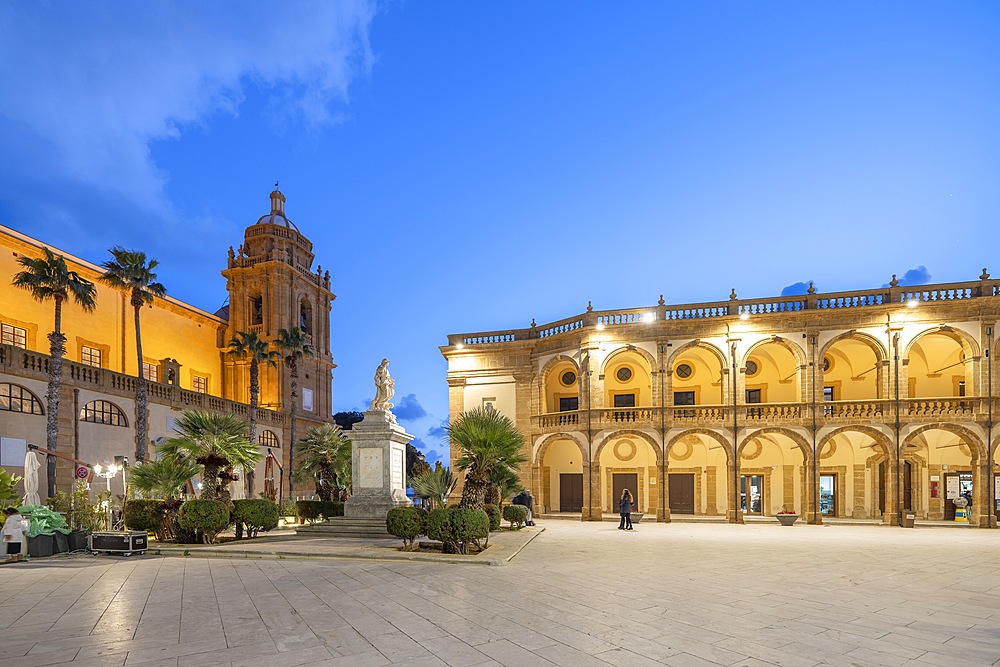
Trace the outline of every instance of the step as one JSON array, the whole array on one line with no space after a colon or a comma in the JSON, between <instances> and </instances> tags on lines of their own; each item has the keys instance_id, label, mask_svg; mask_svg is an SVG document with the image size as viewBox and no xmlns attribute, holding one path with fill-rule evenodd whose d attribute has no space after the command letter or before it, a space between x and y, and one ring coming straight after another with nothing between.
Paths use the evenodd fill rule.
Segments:
<instances>
[{"instance_id":1,"label":"step","mask_svg":"<svg viewBox=\"0 0 1000 667\"><path fill-rule=\"evenodd\" d=\"M386 531L385 519L378 519L347 517L337 517L328 521L314 524L310 526L302 526L297 529L296 534L314 535L318 534L333 537L384 537L391 535Z\"/></svg>"}]
</instances>

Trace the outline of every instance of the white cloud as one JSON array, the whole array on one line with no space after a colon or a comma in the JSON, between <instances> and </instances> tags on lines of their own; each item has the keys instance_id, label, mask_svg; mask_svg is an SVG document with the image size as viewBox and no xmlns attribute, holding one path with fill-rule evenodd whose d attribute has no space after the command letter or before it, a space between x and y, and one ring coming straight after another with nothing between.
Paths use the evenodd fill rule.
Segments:
<instances>
[{"instance_id":1,"label":"white cloud","mask_svg":"<svg viewBox=\"0 0 1000 667\"><path fill-rule=\"evenodd\" d=\"M214 114L238 114L247 83L258 85L279 102L272 107L311 127L335 121L353 79L368 72L372 60L367 35L375 9L360 0L338 0L334 2L176 2L148 3L98 2L0 3L0 87L0 139L7 157L0 169L8 183L30 191L44 183L64 183L66 188L96 191L126 206L169 219L172 207L163 194L166 176L150 158L150 142L179 136L186 127L207 122ZM73 209L67 200L62 210Z\"/></svg>"}]
</instances>

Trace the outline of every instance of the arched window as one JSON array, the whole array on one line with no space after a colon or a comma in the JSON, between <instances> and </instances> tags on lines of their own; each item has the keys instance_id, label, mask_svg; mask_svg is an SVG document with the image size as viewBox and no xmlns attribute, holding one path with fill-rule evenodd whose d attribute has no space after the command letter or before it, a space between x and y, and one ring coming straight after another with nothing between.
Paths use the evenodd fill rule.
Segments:
<instances>
[{"instance_id":1,"label":"arched window","mask_svg":"<svg viewBox=\"0 0 1000 667\"><path fill-rule=\"evenodd\" d=\"M249 297L249 319L250 325L259 325L263 323L263 304L262 295L256 294Z\"/></svg>"},{"instance_id":2,"label":"arched window","mask_svg":"<svg viewBox=\"0 0 1000 667\"><path fill-rule=\"evenodd\" d=\"M258 436L258 444L262 446L274 448L280 448L280 443L275 433L269 430L262 430Z\"/></svg>"},{"instance_id":3,"label":"arched window","mask_svg":"<svg viewBox=\"0 0 1000 667\"><path fill-rule=\"evenodd\" d=\"M19 385L7 383L0 383L0 410L33 414L42 415L43 411L41 401L30 391L24 387Z\"/></svg>"},{"instance_id":4,"label":"arched window","mask_svg":"<svg viewBox=\"0 0 1000 667\"><path fill-rule=\"evenodd\" d=\"M300 304L299 328L305 333L312 334L312 307L308 300L303 299Z\"/></svg>"},{"instance_id":5,"label":"arched window","mask_svg":"<svg viewBox=\"0 0 1000 667\"><path fill-rule=\"evenodd\" d=\"M127 427L127 421L123 412L119 407L109 401L99 400L95 400L85 405L81 410L80 417L81 421L118 426Z\"/></svg>"}]
</instances>

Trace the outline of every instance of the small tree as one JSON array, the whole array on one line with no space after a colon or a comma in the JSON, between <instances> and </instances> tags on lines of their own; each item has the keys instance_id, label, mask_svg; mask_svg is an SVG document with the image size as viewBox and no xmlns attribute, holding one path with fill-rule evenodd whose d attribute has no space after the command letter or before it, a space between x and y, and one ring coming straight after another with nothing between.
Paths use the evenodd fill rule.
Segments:
<instances>
[{"instance_id":1,"label":"small tree","mask_svg":"<svg viewBox=\"0 0 1000 667\"><path fill-rule=\"evenodd\" d=\"M250 411L249 416L249 442L257 444L256 426L257 409L259 398L259 367L261 363L275 367L282 356L276 351L271 349L268 342L260 339L255 331L250 332L237 332L235 337L229 342L228 354L235 359L248 360L250 373L249 382ZM247 471L246 478L247 497L253 498L253 469Z\"/></svg>"},{"instance_id":2,"label":"small tree","mask_svg":"<svg viewBox=\"0 0 1000 667\"><path fill-rule=\"evenodd\" d=\"M343 500L346 490L350 488L352 456L351 441L337 424L325 424L318 427L307 428L307 436L299 442L298 452L299 464L295 471L296 481L315 480L317 494L321 501Z\"/></svg>"},{"instance_id":3,"label":"small tree","mask_svg":"<svg viewBox=\"0 0 1000 667\"><path fill-rule=\"evenodd\" d=\"M410 480L415 495L422 500L430 500L431 509L446 506L448 498L453 491L457 483L449 469L444 467L438 467Z\"/></svg>"},{"instance_id":4,"label":"small tree","mask_svg":"<svg viewBox=\"0 0 1000 667\"><path fill-rule=\"evenodd\" d=\"M456 467L466 473L460 508L480 509L484 506L493 485L489 478L500 470L514 471L526 459L521 452L524 440L513 421L495 409L477 408L462 414L447 427L451 440L460 447L462 454L455 462Z\"/></svg>"}]
</instances>

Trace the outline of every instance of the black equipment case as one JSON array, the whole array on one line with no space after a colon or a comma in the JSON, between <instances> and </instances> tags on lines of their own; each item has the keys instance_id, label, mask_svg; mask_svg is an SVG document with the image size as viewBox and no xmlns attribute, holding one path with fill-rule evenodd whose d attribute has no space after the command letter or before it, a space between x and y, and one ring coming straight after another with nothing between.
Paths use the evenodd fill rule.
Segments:
<instances>
[{"instance_id":1,"label":"black equipment case","mask_svg":"<svg viewBox=\"0 0 1000 667\"><path fill-rule=\"evenodd\" d=\"M102 552L122 554L127 557L135 553L142 555L148 547L148 531L108 531L91 533L89 537L90 542L89 547L91 551L97 553Z\"/></svg>"}]
</instances>

